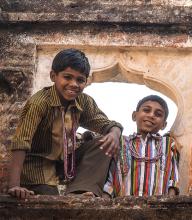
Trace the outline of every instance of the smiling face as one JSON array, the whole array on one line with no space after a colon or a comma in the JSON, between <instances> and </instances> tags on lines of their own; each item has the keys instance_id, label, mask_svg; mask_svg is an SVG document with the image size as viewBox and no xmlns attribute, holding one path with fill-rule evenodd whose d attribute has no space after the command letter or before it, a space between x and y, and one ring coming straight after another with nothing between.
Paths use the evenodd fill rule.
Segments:
<instances>
[{"instance_id":1,"label":"smiling face","mask_svg":"<svg viewBox=\"0 0 192 220\"><path fill-rule=\"evenodd\" d=\"M136 121L137 127L137 132L142 135L143 138L145 138L148 133L156 133L160 130L165 128L167 123L165 120L165 112L163 108L158 102L154 101L145 101L140 107L138 111L134 111L132 117L133 121Z\"/></svg>"},{"instance_id":2,"label":"smiling face","mask_svg":"<svg viewBox=\"0 0 192 220\"><path fill-rule=\"evenodd\" d=\"M55 83L56 90L59 96L61 101L64 105L73 100L80 94L81 94L86 85L87 79L85 75L85 74L79 72L69 67L66 68L66 69L58 73L56 73L53 71L51 71L50 76L51 80Z\"/></svg>"}]
</instances>

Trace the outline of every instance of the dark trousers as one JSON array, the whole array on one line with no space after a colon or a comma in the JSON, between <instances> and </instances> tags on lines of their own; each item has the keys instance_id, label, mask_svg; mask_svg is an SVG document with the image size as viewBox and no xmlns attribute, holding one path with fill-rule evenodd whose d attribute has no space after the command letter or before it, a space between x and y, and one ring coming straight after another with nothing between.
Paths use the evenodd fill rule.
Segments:
<instances>
[{"instance_id":1,"label":"dark trousers","mask_svg":"<svg viewBox=\"0 0 192 220\"><path fill-rule=\"evenodd\" d=\"M79 192L84 192L88 191L92 192L97 196L102 196L103 188L107 177L110 161L111 159L107 156L105 155L104 151L99 148L99 141L97 140L101 139L98 137L81 145L76 151L76 157L77 161L76 166L76 177L71 182L67 184L66 194L70 193Z\"/></svg>"},{"instance_id":2,"label":"dark trousers","mask_svg":"<svg viewBox=\"0 0 192 220\"><path fill-rule=\"evenodd\" d=\"M58 186L54 186L43 184L40 184L36 185L31 185L23 186L29 190L34 191L35 194L38 195L59 195L59 193L57 187Z\"/></svg>"},{"instance_id":3,"label":"dark trousers","mask_svg":"<svg viewBox=\"0 0 192 220\"><path fill-rule=\"evenodd\" d=\"M79 147L76 151L76 176L72 181L67 184L66 194L71 193L89 192L93 192L97 196L102 196L103 188L107 177L110 161L111 159L105 155L104 151L99 148L99 137L85 143ZM57 187L44 184L37 185L25 185L26 188L35 192L35 194L44 195L58 195L59 193ZM64 172L63 167L63 162L57 162L56 165L57 174L62 180Z\"/></svg>"}]
</instances>

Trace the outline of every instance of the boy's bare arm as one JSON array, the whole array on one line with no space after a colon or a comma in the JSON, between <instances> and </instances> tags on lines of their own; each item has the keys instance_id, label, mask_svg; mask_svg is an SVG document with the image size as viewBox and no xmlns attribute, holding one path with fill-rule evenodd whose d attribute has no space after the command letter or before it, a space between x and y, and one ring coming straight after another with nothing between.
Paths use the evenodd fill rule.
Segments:
<instances>
[{"instance_id":1,"label":"boy's bare arm","mask_svg":"<svg viewBox=\"0 0 192 220\"><path fill-rule=\"evenodd\" d=\"M23 168L23 164L25 157L26 154L25 151L21 150L16 150L12 152L12 158L10 166L10 171L8 187L8 192L9 194L18 198L22 198L23 199L29 197L30 194L34 194L35 193L26 189L27 188L20 187L20 180L21 172Z\"/></svg>"}]
</instances>

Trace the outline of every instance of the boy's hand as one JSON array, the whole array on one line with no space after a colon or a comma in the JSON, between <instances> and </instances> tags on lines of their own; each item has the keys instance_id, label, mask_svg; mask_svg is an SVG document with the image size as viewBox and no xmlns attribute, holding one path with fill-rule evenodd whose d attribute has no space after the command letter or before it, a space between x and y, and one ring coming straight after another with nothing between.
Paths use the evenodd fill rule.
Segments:
<instances>
[{"instance_id":1,"label":"boy's hand","mask_svg":"<svg viewBox=\"0 0 192 220\"><path fill-rule=\"evenodd\" d=\"M101 149L105 151L105 153L107 156L117 158L117 157L119 153L120 146L120 142L121 130L117 127L112 127L109 133L106 135L101 139L98 141L101 143L100 148Z\"/></svg>"},{"instance_id":2,"label":"boy's hand","mask_svg":"<svg viewBox=\"0 0 192 220\"><path fill-rule=\"evenodd\" d=\"M30 197L30 195L34 195L34 192L27 189L23 187L17 186L15 186L8 189L8 194L12 195L13 196L18 198L23 199Z\"/></svg>"},{"instance_id":3,"label":"boy's hand","mask_svg":"<svg viewBox=\"0 0 192 220\"><path fill-rule=\"evenodd\" d=\"M172 187L171 186L168 190L168 196L172 196L171 197L176 195L176 190Z\"/></svg>"}]
</instances>

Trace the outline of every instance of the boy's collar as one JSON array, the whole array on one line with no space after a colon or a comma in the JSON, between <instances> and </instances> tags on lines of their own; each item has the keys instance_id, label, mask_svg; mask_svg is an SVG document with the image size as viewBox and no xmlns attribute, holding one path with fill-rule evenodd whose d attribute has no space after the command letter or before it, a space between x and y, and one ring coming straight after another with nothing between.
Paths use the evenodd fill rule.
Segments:
<instances>
[{"instance_id":1,"label":"boy's collar","mask_svg":"<svg viewBox=\"0 0 192 220\"><path fill-rule=\"evenodd\" d=\"M61 102L58 95L57 94L56 89L54 84L52 87L51 85L50 92L50 105L54 107L57 106L62 106L61 103ZM70 104L69 108L76 107L79 111L83 111L79 104L77 100L75 100L77 99L73 100Z\"/></svg>"},{"instance_id":2,"label":"boy's collar","mask_svg":"<svg viewBox=\"0 0 192 220\"><path fill-rule=\"evenodd\" d=\"M162 136L158 133L148 133L146 136L146 138L150 138L151 137L155 139L160 139L161 137ZM142 135L138 133L135 132L131 135L128 136L130 137L128 138L133 139L137 137L142 138Z\"/></svg>"}]
</instances>

